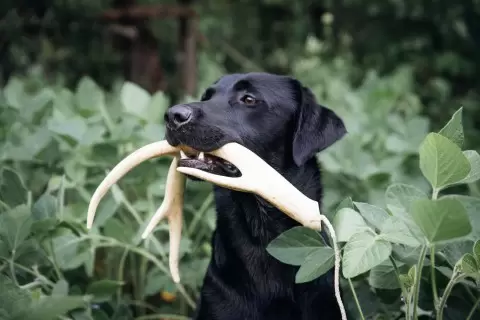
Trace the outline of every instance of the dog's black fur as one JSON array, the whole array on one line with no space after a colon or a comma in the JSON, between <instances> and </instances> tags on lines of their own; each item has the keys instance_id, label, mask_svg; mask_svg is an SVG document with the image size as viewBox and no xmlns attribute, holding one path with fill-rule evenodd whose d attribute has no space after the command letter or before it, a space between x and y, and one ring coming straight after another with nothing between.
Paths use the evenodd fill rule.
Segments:
<instances>
[{"instance_id":1,"label":"dog's black fur","mask_svg":"<svg viewBox=\"0 0 480 320\"><path fill-rule=\"evenodd\" d=\"M168 110L165 117L167 126L166 138L171 145L186 145L201 152L214 150L229 142L236 142L255 152L307 196L321 203L322 189L319 170L315 154L331 145L347 132L342 121L332 110L318 105L313 94L298 81L289 77L263 73L225 75L207 89L200 102L174 106ZM283 232L299 224L256 195L233 191L214 186L217 214L217 227L213 235L212 243L213 253L202 288L200 301L194 319L201 320L335 320L340 319L339 308L334 296L332 271L309 283L295 284L295 277L298 267L283 264L268 254L265 248L273 239ZM174 121L175 113L187 109L189 113L180 126Z\"/></svg>"}]
</instances>

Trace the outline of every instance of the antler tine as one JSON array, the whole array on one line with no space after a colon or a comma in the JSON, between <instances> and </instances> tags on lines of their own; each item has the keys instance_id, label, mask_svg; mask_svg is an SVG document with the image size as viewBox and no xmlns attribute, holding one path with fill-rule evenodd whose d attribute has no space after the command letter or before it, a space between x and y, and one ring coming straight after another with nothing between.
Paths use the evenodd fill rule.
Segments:
<instances>
[{"instance_id":1,"label":"antler tine","mask_svg":"<svg viewBox=\"0 0 480 320\"><path fill-rule=\"evenodd\" d=\"M170 154L175 154L179 152L179 149L170 145L166 140L161 141L149 144L135 151L126 157L112 169L112 170L104 179L97 188L92 197L89 204L87 218L87 227L89 230L92 226L98 204L106 193L111 187L114 184L127 173L135 167L147 160L152 158Z\"/></svg>"},{"instance_id":2,"label":"antler tine","mask_svg":"<svg viewBox=\"0 0 480 320\"><path fill-rule=\"evenodd\" d=\"M181 236L181 232L183 219L183 208L185 181L186 180L184 175L176 171L178 164L178 159L176 156L172 161L168 173L166 183L166 189L163 202L151 219L142 235L143 239L147 238L159 222L166 216L168 217L169 223L170 250L169 257L169 267L173 279L176 283L180 282L180 277L178 265L179 263L179 252Z\"/></svg>"}]
</instances>

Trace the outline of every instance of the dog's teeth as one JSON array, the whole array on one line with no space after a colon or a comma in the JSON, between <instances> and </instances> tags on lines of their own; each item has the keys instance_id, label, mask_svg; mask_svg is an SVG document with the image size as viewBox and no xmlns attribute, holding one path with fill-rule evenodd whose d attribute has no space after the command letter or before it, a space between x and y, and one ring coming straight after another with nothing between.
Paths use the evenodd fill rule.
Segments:
<instances>
[{"instance_id":1,"label":"dog's teeth","mask_svg":"<svg viewBox=\"0 0 480 320\"><path fill-rule=\"evenodd\" d=\"M204 152L200 152L198 156L198 160L204 161L205 159L205 157Z\"/></svg>"},{"instance_id":2,"label":"dog's teeth","mask_svg":"<svg viewBox=\"0 0 480 320\"><path fill-rule=\"evenodd\" d=\"M188 157L185 153L184 151L180 150L180 153L181 159L188 159Z\"/></svg>"}]
</instances>

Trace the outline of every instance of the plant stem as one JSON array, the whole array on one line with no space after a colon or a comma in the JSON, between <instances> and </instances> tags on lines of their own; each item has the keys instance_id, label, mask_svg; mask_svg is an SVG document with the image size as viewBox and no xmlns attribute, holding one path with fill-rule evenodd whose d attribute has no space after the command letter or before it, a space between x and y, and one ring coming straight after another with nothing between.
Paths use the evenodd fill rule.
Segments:
<instances>
[{"instance_id":1,"label":"plant stem","mask_svg":"<svg viewBox=\"0 0 480 320\"><path fill-rule=\"evenodd\" d=\"M211 192L206 198L194 216L194 217L191 223L187 229L187 233L190 237L191 236L197 225L201 220L214 200L213 192Z\"/></svg>"},{"instance_id":2,"label":"plant stem","mask_svg":"<svg viewBox=\"0 0 480 320\"><path fill-rule=\"evenodd\" d=\"M400 279L400 273L397 265L396 264L395 260L394 260L391 255L389 258L393 266L397 280L400 286L402 293L403 296L406 302L407 296L408 298L408 293Z\"/></svg>"},{"instance_id":3,"label":"plant stem","mask_svg":"<svg viewBox=\"0 0 480 320\"><path fill-rule=\"evenodd\" d=\"M418 306L419 293L420 289L421 275L427 250L427 245L423 245L421 251L419 259L416 270L413 297L413 320L417 320L418 318L417 312Z\"/></svg>"},{"instance_id":4,"label":"plant stem","mask_svg":"<svg viewBox=\"0 0 480 320\"><path fill-rule=\"evenodd\" d=\"M431 245L430 250L431 270L431 279L432 291L434 300L434 304L435 308L437 307L438 303L438 295L436 282L436 278L435 259L435 246L433 245Z\"/></svg>"},{"instance_id":5,"label":"plant stem","mask_svg":"<svg viewBox=\"0 0 480 320\"><path fill-rule=\"evenodd\" d=\"M361 320L365 320L365 318L362 310L357 296L352 282L350 278L347 278L348 282L353 295L354 299L356 305L361 318Z\"/></svg>"},{"instance_id":6,"label":"plant stem","mask_svg":"<svg viewBox=\"0 0 480 320\"><path fill-rule=\"evenodd\" d=\"M443 320L443 313L446 302L454 286L457 282L458 281L466 277L464 276L466 275L459 275L457 271L455 270L447 286L441 299L438 307L436 320Z\"/></svg>"},{"instance_id":7,"label":"plant stem","mask_svg":"<svg viewBox=\"0 0 480 320\"><path fill-rule=\"evenodd\" d=\"M480 296L477 300L469 313L468 318L467 316L466 320L471 320L477 308L479 307L480 303Z\"/></svg>"}]
</instances>

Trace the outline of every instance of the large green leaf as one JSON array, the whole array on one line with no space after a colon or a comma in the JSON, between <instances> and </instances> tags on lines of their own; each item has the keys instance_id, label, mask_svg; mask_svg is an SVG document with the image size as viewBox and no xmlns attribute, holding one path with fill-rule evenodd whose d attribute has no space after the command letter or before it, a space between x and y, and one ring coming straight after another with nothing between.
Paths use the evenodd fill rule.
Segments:
<instances>
[{"instance_id":1,"label":"large green leaf","mask_svg":"<svg viewBox=\"0 0 480 320\"><path fill-rule=\"evenodd\" d=\"M359 213L352 209L348 208L341 208L335 215L332 222L337 238L337 241L342 242L347 242L356 233L365 231L370 229L363 219Z\"/></svg>"},{"instance_id":2,"label":"large green leaf","mask_svg":"<svg viewBox=\"0 0 480 320\"><path fill-rule=\"evenodd\" d=\"M299 226L290 229L281 234L270 243L267 248L267 252L280 261L287 264L296 265L301 265L308 255L320 247L325 247L325 242L318 232L309 228Z\"/></svg>"},{"instance_id":3,"label":"large green leaf","mask_svg":"<svg viewBox=\"0 0 480 320\"><path fill-rule=\"evenodd\" d=\"M456 144L461 148L464 142L464 136L462 120L462 114L463 108L459 108L461 109L457 110L449 121L438 133L447 138Z\"/></svg>"},{"instance_id":4,"label":"large green leaf","mask_svg":"<svg viewBox=\"0 0 480 320\"><path fill-rule=\"evenodd\" d=\"M4 310L9 316L24 309L24 308L30 304L31 300L29 293L25 290L20 289L19 287L15 285L11 279L1 274L0 275L0 310Z\"/></svg>"},{"instance_id":5,"label":"large green leaf","mask_svg":"<svg viewBox=\"0 0 480 320\"><path fill-rule=\"evenodd\" d=\"M24 310L12 316L11 320L29 320L33 319L38 320L51 320L63 315L72 310L80 308L84 308L87 306L88 298L80 296L50 296L41 298L39 301L32 303L32 305Z\"/></svg>"},{"instance_id":6,"label":"large green leaf","mask_svg":"<svg viewBox=\"0 0 480 320\"><path fill-rule=\"evenodd\" d=\"M434 133L430 133L425 139L420 147L419 153L420 157L420 168L423 174L431 184L433 188L439 190L445 187L456 183L467 177L471 169L470 164L468 160L460 148L448 139L441 135Z\"/></svg>"},{"instance_id":7,"label":"large green leaf","mask_svg":"<svg viewBox=\"0 0 480 320\"><path fill-rule=\"evenodd\" d=\"M380 229L384 222L389 219L390 215L386 211L379 207L366 203L358 202L354 202L355 205L364 219L369 223L375 227L375 228Z\"/></svg>"},{"instance_id":8,"label":"large green leaf","mask_svg":"<svg viewBox=\"0 0 480 320\"><path fill-rule=\"evenodd\" d=\"M385 199L387 207L392 213L394 216L410 218L408 213L413 202L418 199L428 199L428 196L421 190L413 186L405 184L400 183L396 183L389 186L386 191L385 195Z\"/></svg>"},{"instance_id":9,"label":"large green leaf","mask_svg":"<svg viewBox=\"0 0 480 320\"><path fill-rule=\"evenodd\" d=\"M397 278L395 269L390 261L387 260L371 269L369 274L368 281L371 287L379 289L389 289L391 290L400 288L400 284ZM398 269L404 265L400 262L396 262Z\"/></svg>"},{"instance_id":10,"label":"large green leaf","mask_svg":"<svg viewBox=\"0 0 480 320\"><path fill-rule=\"evenodd\" d=\"M366 272L386 260L390 255L392 251L392 247L390 243L384 240L379 236L377 236L369 232L364 232L353 235L344 248L342 273L345 278L351 278Z\"/></svg>"},{"instance_id":11,"label":"large green leaf","mask_svg":"<svg viewBox=\"0 0 480 320\"><path fill-rule=\"evenodd\" d=\"M417 247L421 242L421 238L419 238L414 228L410 228L410 225L404 220L394 216L387 219L380 228L381 232L381 237L386 240L395 243L402 244L413 247Z\"/></svg>"},{"instance_id":12,"label":"large green leaf","mask_svg":"<svg viewBox=\"0 0 480 320\"><path fill-rule=\"evenodd\" d=\"M472 230L469 218L464 207L461 202L455 199L444 198L436 200L421 199L413 202L411 214L414 221L419 226L427 240L432 243L450 240L468 235Z\"/></svg>"},{"instance_id":13,"label":"large green leaf","mask_svg":"<svg viewBox=\"0 0 480 320\"><path fill-rule=\"evenodd\" d=\"M447 195L442 197L442 199L454 199L460 201L465 209L470 221L472 228L472 233L466 237L474 242L475 241L480 238L480 198L476 197L467 196L461 195Z\"/></svg>"},{"instance_id":14,"label":"large green leaf","mask_svg":"<svg viewBox=\"0 0 480 320\"><path fill-rule=\"evenodd\" d=\"M131 82L125 82L122 88L121 93L121 100L126 112L141 118L148 119L148 109L150 105L151 96L147 91L138 85Z\"/></svg>"},{"instance_id":15,"label":"large green leaf","mask_svg":"<svg viewBox=\"0 0 480 320\"><path fill-rule=\"evenodd\" d=\"M335 259L334 254L334 250L329 247L324 247L316 249L308 255L296 274L295 283L302 283L311 281L319 277L324 274L334 266Z\"/></svg>"}]
</instances>

